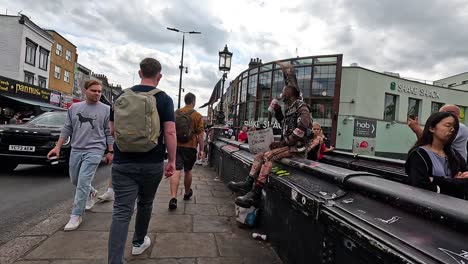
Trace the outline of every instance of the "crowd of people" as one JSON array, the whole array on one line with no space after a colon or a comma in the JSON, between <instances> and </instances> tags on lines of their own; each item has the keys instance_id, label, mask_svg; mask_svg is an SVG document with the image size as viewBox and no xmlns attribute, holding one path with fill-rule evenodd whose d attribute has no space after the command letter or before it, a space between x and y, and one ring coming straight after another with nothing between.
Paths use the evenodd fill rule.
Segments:
<instances>
[{"instance_id":1,"label":"crowd of people","mask_svg":"<svg viewBox=\"0 0 468 264\"><path fill-rule=\"evenodd\" d=\"M68 231L76 230L82 222L85 211L91 209L97 200L97 190L90 185L104 154L107 164L113 164L108 190L98 198L103 201L114 201L108 248L108 263L123 263L125 246L131 217L137 204L135 230L132 240L132 255L142 254L152 244L147 234L155 194L163 176L170 177L170 199L167 204L170 211L177 208L177 193L182 172L184 176L184 200L189 200L193 196L192 183L192 170L195 164L202 165L207 163L208 146L212 139L212 129L204 127L201 114L195 110L196 96L190 92L185 95L185 106L175 112L172 99L163 91L156 88L162 77L162 66L156 59L146 58L141 61L139 72L141 83L123 91L112 108L100 102L102 87L100 82L92 80L85 83L86 100L72 105L68 110L68 116L56 146L47 154L48 158L58 157L65 140L71 136L71 147L69 173L72 182L76 187L70 218L63 230ZM418 120L408 119L408 125L416 133L418 140L408 154L406 169L411 185L438 192L465 198L468 189L467 154L468 128L459 122L460 112L457 106L447 105L429 117L423 130L419 126ZM286 108L282 110L277 98L272 101L269 110L281 125L281 140L271 143L269 151L258 153L245 180L240 182L229 182L228 187L233 191L245 194L236 198L236 204L243 207L255 206L260 198L262 189L272 171L272 162L287 157L299 157L320 161L324 154L334 150L334 146L326 147L326 139L320 124L312 120L309 107L303 100L293 68L282 66L285 84L281 96ZM248 132L256 128L243 126L237 137L238 142L248 143ZM230 137L236 137L232 130Z\"/></svg>"}]
</instances>

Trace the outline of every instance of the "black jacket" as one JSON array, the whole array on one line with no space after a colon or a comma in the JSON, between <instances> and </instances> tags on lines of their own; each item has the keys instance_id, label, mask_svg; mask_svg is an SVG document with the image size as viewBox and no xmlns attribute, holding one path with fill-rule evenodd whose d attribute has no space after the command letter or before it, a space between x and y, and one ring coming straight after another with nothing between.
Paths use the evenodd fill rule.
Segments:
<instances>
[{"instance_id":1,"label":"black jacket","mask_svg":"<svg viewBox=\"0 0 468 264\"><path fill-rule=\"evenodd\" d=\"M468 179L449 178L434 176L432 175L433 167L432 161L426 151L421 148L417 148L409 154L408 158L405 164L405 170L409 178L409 184L413 186L437 192L438 186L440 189L440 193L457 197L463 199L468 196ZM467 171L466 164L463 163L461 172ZM459 159L463 160L461 156L458 152L454 151L455 155L457 155ZM429 177L433 177L433 182L430 181Z\"/></svg>"}]
</instances>

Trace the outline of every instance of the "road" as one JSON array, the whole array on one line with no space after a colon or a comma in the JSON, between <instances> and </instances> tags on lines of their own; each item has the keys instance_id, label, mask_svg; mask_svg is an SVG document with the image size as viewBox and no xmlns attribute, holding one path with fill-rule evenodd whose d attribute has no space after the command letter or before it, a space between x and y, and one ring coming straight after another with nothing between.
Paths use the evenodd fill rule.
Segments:
<instances>
[{"instance_id":1,"label":"road","mask_svg":"<svg viewBox=\"0 0 468 264\"><path fill-rule=\"evenodd\" d=\"M62 214L64 210L71 209L74 192L74 187L71 183L67 172L60 168L32 165L21 165L12 173L8 173L0 172L0 245L10 240L42 221L50 215L60 210ZM96 174L93 184L96 188L104 186L110 174L110 166L101 164Z\"/></svg>"}]
</instances>

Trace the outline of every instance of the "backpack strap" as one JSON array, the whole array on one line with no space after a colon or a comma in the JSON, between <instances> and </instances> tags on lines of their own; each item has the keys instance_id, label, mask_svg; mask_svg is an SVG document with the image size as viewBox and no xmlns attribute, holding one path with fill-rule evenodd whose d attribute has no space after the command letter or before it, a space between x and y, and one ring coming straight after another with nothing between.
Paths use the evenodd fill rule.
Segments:
<instances>
[{"instance_id":1,"label":"backpack strap","mask_svg":"<svg viewBox=\"0 0 468 264\"><path fill-rule=\"evenodd\" d=\"M154 95L160 92L163 92L157 88L155 88L147 92L138 92L141 94ZM130 88L122 90L124 91L124 92L136 94L137 93Z\"/></svg>"},{"instance_id":2,"label":"backpack strap","mask_svg":"<svg viewBox=\"0 0 468 264\"><path fill-rule=\"evenodd\" d=\"M190 116L197 110L193 109L186 113L182 113L180 109L178 109L175 111L176 115L182 115L182 114Z\"/></svg>"}]
</instances>

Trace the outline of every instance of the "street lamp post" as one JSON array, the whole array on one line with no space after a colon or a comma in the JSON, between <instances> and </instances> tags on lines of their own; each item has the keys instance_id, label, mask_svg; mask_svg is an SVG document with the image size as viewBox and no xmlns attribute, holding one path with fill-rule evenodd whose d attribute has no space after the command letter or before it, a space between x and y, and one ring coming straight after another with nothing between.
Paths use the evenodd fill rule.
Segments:
<instances>
[{"instance_id":1,"label":"street lamp post","mask_svg":"<svg viewBox=\"0 0 468 264\"><path fill-rule=\"evenodd\" d=\"M180 107L181 98L182 84L182 79L183 69L187 67L184 67L183 65L184 51L185 35L186 33L191 34L201 34L201 32L195 31L181 31L175 28L171 28L167 27L168 30L180 33L184 34L183 35L182 46L181 61L179 67L180 71L179 86L178 105L178 110ZM186 69L186 73L188 73L188 72Z\"/></svg>"},{"instance_id":2,"label":"street lamp post","mask_svg":"<svg viewBox=\"0 0 468 264\"><path fill-rule=\"evenodd\" d=\"M222 88L218 115L217 120L219 125L224 124L225 117L224 112L223 102L224 88L225 80L227 77L227 72L229 72L231 67L231 62L233 53L229 51L227 46L226 44L223 51L219 51L219 70L223 72L222 81Z\"/></svg>"}]
</instances>

